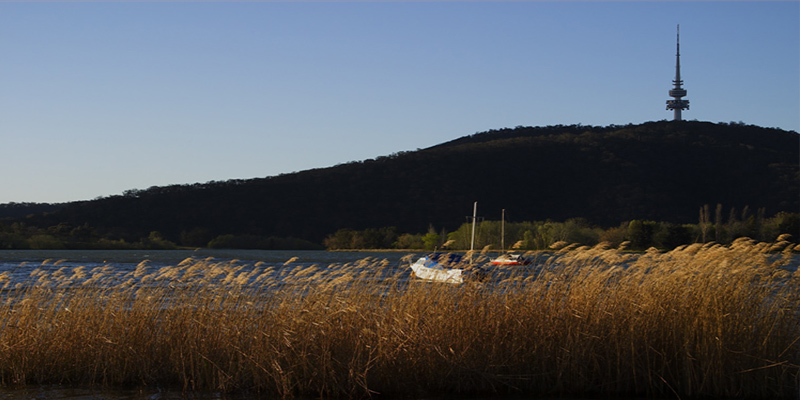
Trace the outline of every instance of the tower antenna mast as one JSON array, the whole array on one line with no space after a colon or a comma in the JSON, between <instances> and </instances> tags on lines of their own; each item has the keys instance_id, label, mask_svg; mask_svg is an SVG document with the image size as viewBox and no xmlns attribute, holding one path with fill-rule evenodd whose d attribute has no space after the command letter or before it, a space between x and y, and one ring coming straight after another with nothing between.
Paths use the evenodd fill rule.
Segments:
<instances>
[{"instance_id":1,"label":"tower antenna mast","mask_svg":"<svg viewBox=\"0 0 800 400\"><path fill-rule=\"evenodd\" d=\"M683 82L680 76L680 36L679 23L677 29L677 41L676 64L676 68L675 79L673 80L674 86L669 92L669 96L673 97L675 100L666 100L666 110L674 110L674 121L681 121L682 119L681 113L683 109L689 110L689 101L681 98L687 95L687 91L682 86Z\"/></svg>"}]
</instances>

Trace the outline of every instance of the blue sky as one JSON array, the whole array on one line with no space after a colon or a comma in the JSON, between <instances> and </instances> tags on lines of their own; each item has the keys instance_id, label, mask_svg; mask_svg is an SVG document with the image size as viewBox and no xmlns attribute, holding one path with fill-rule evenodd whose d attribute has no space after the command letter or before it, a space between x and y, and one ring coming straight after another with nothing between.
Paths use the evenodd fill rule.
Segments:
<instances>
[{"instance_id":1,"label":"blue sky","mask_svg":"<svg viewBox=\"0 0 800 400\"><path fill-rule=\"evenodd\" d=\"M0 138L4 150L0 162L0 202L59 202L90 199L155 186L270 176L423 148L481 131L506 127L566 124L609 125L672 119L665 106L674 73L676 24L681 24L681 72L691 105L683 118L717 122L736 122L800 131L800 2L445 2L0 2Z\"/></svg>"}]
</instances>

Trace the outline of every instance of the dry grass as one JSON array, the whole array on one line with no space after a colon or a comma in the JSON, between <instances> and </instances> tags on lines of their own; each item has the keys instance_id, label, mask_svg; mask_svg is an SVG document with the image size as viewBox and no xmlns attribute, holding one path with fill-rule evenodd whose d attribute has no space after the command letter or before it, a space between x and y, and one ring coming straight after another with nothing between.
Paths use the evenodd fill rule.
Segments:
<instances>
[{"instance_id":1,"label":"dry grass","mask_svg":"<svg viewBox=\"0 0 800 400\"><path fill-rule=\"evenodd\" d=\"M601 245L592 248L565 246L535 273L521 274L507 271L493 282L456 286L407 281L408 269L395 270L384 260L363 260L350 264L300 268L251 266L191 259L173 267L155 269L143 262L135 271L121 272L108 268L36 269L25 283L16 283L0 273L2 296L0 311L0 383L7 386L47 383L120 386L159 385L194 390L246 391L281 396L361 397L374 394L413 395L444 393L522 393L532 395L617 395L794 398L800 394L800 272L784 266L793 258L788 242L760 243L742 239L729 246L692 245L664 253L629 254Z\"/></svg>"}]
</instances>

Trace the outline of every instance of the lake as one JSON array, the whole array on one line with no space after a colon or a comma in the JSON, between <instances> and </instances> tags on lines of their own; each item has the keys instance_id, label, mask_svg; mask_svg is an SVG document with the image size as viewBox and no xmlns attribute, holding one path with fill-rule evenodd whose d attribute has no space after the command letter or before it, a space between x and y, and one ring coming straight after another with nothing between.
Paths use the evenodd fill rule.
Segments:
<instances>
[{"instance_id":1,"label":"lake","mask_svg":"<svg viewBox=\"0 0 800 400\"><path fill-rule=\"evenodd\" d=\"M260 262L264 265L282 265L287 261L296 257L293 263L307 266L315 264L324 265L353 262L367 257L385 259L394 264L409 254L422 254L421 252L385 251L335 251L267 250L234 250L198 249L196 250L0 250L0 272L14 270L20 273L29 272L38 267L45 266L77 267L82 266L89 268L106 265L122 270L135 268L142 260L149 260L149 265L154 267L173 266L188 258L206 259L213 256L215 262L224 262L236 260L241 264L253 265Z\"/></svg>"},{"instance_id":2,"label":"lake","mask_svg":"<svg viewBox=\"0 0 800 400\"><path fill-rule=\"evenodd\" d=\"M12 281L24 281L36 269L51 271L63 268L84 267L88 270L106 266L120 272L131 272L143 261L153 269L169 266L175 266L189 258L204 260L211 258L213 263L232 263L245 269L256 267L278 267L283 268L287 261L293 260L287 268L305 268L313 265L324 266L350 263L367 258L387 260L390 267L399 268L408 266L400 260L412 254L414 259L420 253L396 251L307 251L289 250L285 251L263 250L232 250L199 249L195 250L0 250L0 273L9 271Z\"/></svg>"},{"instance_id":3,"label":"lake","mask_svg":"<svg viewBox=\"0 0 800 400\"><path fill-rule=\"evenodd\" d=\"M145 265L150 273L155 272L164 267L175 266L188 259L236 267L241 271L251 271L257 268L272 271L272 277L278 280L285 276L310 267L316 267L318 278L324 280L363 260L371 261L363 264L373 272L369 281L376 282L398 277L404 282L411 275L410 262L430 252L418 251L367 251L235 250L198 249L194 250L0 250L0 274L7 273L11 282L4 282L0 275L0 286L12 287L19 283L30 285L37 281L31 274L43 273L48 274L60 270L70 273L79 268L88 273L85 278L75 280L75 284L82 284L95 272L101 269L125 278L140 265ZM520 273L525 274L534 270L534 266L518 267L492 267L492 278L497 279ZM541 265L551 256L546 254L539 254L537 264ZM475 259L481 264L488 261L489 254ZM122 283L112 279L110 283ZM355 269L360 270L362 266L356 265Z\"/></svg>"},{"instance_id":4,"label":"lake","mask_svg":"<svg viewBox=\"0 0 800 400\"><path fill-rule=\"evenodd\" d=\"M141 263L147 259L147 265L153 269L177 265L188 258L203 259L213 258L214 263L234 263L245 268L264 267L296 268L315 265L324 266L350 263L367 258L387 260L389 269L395 271L408 265L400 259L415 252L389 251L284 251L199 249L192 250L0 250L0 273L11 272L12 281L25 281L35 269L53 271L62 268L72 269L83 266L88 270L98 267L108 266L119 272L133 271ZM139 399L153 400L190 398L199 400L242 399L256 397L251 395L234 396L212 392L193 392L187 395L177 392L164 391L157 388L146 388L131 390L118 390L49 386L31 386L17 389L0 387L0 400L45 399L93 400L104 399L116 400ZM292 258L290 265L283 265Z\"/></svg>"},{"instance_id":5,"label":"lake","mask_svg":"<svg viewBox=\"0 0 800 400\"><path fill-rule=\"evenodd\" d=\"M592 357L601 346L609 332L621 335L632 333L632 338L614 338L635 344L640 340L637 327L650 327L667 317L664 328L657 331L675 330L678 343L685 343L678 333L684 332L691 337L718 337L721 330L731 337L743 337L742 343L765 343L768 339L780 342L775 346L792 366L793 353L785 351L794 345L796 320L789 318L787 333L751 338L754 331L746 327L758 326L765 320L774 327L778 318L786 318L785 312L775 314L770 306L777 299L787 304L777 310L796 309L796 283L791 277L798 264L797 255L775 269L769 265L783 256L778 252L752 252L753 245L730 250L720 247L692 248L672 254L656 253L636 254L602 251L578 250L572 255L537 254L534 265L520 268L491 268L489 281L479 286L490 291L446 291L442 293L486 294L499 293L513 300L507 304L516 306L513 312L485 313L488 308L470 314L471 307L464 307L465 316L487 316L463 327L464 333L459 337L478 337L485 333L481 327L490 326L499 318L511 318L500 325L508 329L519 329L518 333L507 337L513 343L527 340L524 345L534 349L551 349L554 353L541 355L542 360L559 360L564 356L561 336L545 336L527 335L549 321L553 329L564 330L564 321L589 332L578 338L574 345L588 345L588 349L575 348ZM269 276L269 280L294 290L282 277L288 276L316 283L330 281L342 271L357 270L351 278L381 285L390 281L405 294L408 288L411 293L423 293L426 300L435 285L410 278L409 262L426 252L368 252L211 250L199 249L167 251L33 251L0 251L0 281L10 279L14 284L7 293L19 292L29 285L42 285L36 282L59 282L55 277L67 274L68 290L74 285L95 284L90 275L137 277L142 284L167 284L169 288L178 287L192 267L164 268L179 266L188 259L204 270L222 264L233 272L211 276L212 284L218 284L214 279L227 280L235 276L235 285L243 275L247 284L250 275ZM234 396L216 392L191 392L187 394L152 386L132 389L29 385L21 388L5 387L10 382L0 382L0 400L39 399L174 399L178 398L209 399L259 398L247 393ZM401 309L392 319L397 325L366 324L370 330L360 330L365 335L375 333L379 338L391 336L377 335L378 330L392 328L391 332L405 332L417 329L433 338L449 338L439 330L439 324L417 324L413 322L425 319L432 310L426 307L405 309L399 302L384 310ZM725 353L732 358L731 365L744 365L735 370L771 373L752 360L773 359L774 355L750 354L746 352ZM742 310L741 304L763 304L750 313L728 312L721 314L722 325L706 328L696 321L707 321L711 306L730 304L733 310ZM578 368L580 376L606 376L607 370L591 370L593 363L578 363L561 372L573 373ZM774 291L762 291L759 284L764 276L770 276L769 284L786 283L791 289L787 298L777 285ZM553 300L574 304L565 308L554 307L544 317L535 311L551 306ZM701 310L687 306L685 299L695 297L703 304L712 305ZM523 290L529 281L543 292L529 293L515 290L517 282ZM630 324L634 316L643 322L624 330L609 329L622 323ZM287 319L286 322L301 328L314 325L300 319ZM654 349L647 357L664 357L670 347ZM534 279L503 279L504 274L514 275L520 273L526 278L536 272ZM663 287L675 288L680 294L667 296L658 290ZM432 353L455 360L461 352ZM642 373L636 369L626 369L646 377L652 367L647 363ZM24 343L28 337L23 335L20 340L6 342L7 348L15 348L14 343ZM653 344L649 342L635 351L650 352ZM724 367L714 373L724 377L731 375ZM24 355L36 353L38 347L22 349ZM691 289L698 286L717 288L700 292ZM257 297L265 289L255 280ZM683 376L679 364L671 376ZM545 374L554 369L548 366L535 374ZM640 311L633 314L626 313L633 305ZM462 304L480 306L482 302L466 302ZM561 269L563 263L579 267ZM584 316L592 316L591 323L584 322ZM47 331L43 338L53 337L52 331ZM427 345L425 340L409 348ZM622 354L619 362L631 359ZM604 353L613 361L617 355ZM409 315L413 317L406 324L404 317ZM115 286L119 281L103 281ZM379 319L365 317L364 321L375 321ZM627 382L616 378L607 382ZM614 288L610 291L596 289L603 287ZM146 275L139 274L140 269L147 269ZM731 287L738 288L731 298ZM716 357L715 353L697 358ZM679 310L664 315L665 310ZM35 362L38 367L49 362ZM203 290L208 281L202 280ZM554 340L559 346L550 347ZM609 326L597 322L608 321ZM599 286L590 283L599 280ZM790 342L781 342L785 336ZM627 292L629 296L616 296ZM552 296L542 296L552 291ZM636 272L649 271L643 275ZM128 325L111 324L116 327Z\"/></svg>"}]
</instances>

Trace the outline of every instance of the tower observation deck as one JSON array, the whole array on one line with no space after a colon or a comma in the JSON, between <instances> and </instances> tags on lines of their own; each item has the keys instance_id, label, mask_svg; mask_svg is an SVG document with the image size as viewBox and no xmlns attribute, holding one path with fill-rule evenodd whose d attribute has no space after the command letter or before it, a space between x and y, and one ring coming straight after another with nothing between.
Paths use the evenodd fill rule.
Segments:
<instances>
[{"instance_id":1,"label":"tower observation deck","mask_svg":"<svg viewBox=\"0 0 800 400\"><path fill-rule=\"evenodd\" d=\"M683 109L689 110L689 101L681 98L687 95L687 91L682 86L683 82L680 76L680 39L679 26L678 24L677 39L676 68L675 80L673 80L674 86L669 92L669 96L673 97L675 100L666 100L666 110L674 110L674 120L679 122L682 118L681 113Z\"/></svg>"}]
</instances>

